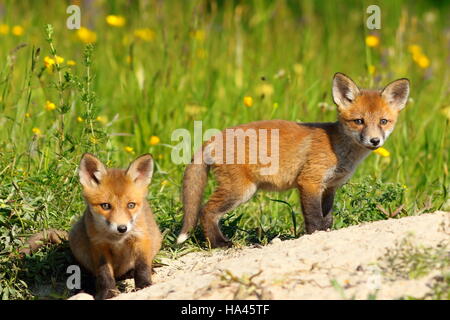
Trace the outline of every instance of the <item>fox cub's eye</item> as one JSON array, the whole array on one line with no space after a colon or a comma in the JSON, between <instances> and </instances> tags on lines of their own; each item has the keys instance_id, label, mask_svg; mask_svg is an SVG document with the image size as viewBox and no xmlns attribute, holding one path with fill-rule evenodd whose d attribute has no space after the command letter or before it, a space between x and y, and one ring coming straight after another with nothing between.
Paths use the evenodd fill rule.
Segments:
<instances>
[{"instance_id":1,"label":"fox cub's eye","mask_svg":"<svg viewBox=\"0 0 450 320\"><path fill-rule=\"evenodd\" d=\"M135 208L136 204L137 203L131 202L130 201L127 205L128 208L131 209Z\"/></svg>"},{"instance_id":2,"label":"fox cub's eye","mask_svg":"<svg viewBox=\"0 0 450 320\"><path fill-rule=\"evenodd\" d=\"M103 210L110 210L111 208L111 204L107 203L101 203L100 205Z\"/></svg>"},{"instance_id":3,"label":"fox cub's eye","mask_svg":"<svg viewBox=\"0 0 450 320\"><path fill-rule=\"evenodd\" d=\"M384 125L388 123L388 120L386 119L381 119L380 122L381 125Z\"/></svg>"},{"instance_id":4,"label":"fox cub's eye","mask_svg":"<svg viewBox=\"0 0 450 320\"><path fill-rule=\"evenodd\" d=\"M356 119L354 120L353 120L355 124L360 125L364 124L364 120L362 119Z\"/></svg>"}]
</instances>

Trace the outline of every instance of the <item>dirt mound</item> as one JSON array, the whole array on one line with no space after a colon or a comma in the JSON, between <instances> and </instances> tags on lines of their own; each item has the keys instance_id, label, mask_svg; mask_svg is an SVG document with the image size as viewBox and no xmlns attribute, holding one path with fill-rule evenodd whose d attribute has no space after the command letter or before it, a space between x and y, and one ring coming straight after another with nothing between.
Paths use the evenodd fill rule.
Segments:
<instances>
[{"instance_id":1,"label":"dirt mound","mask_svg":"<svg viewBox=\"0 0 450 320\"><path fill-rule=\"evenodd\" d=\"M319 232L293 240L283 241L276 239L269 246L236 248L206 252L190 253L176 260L163 261L167 266L157 269L153 279L155 285L139 291L121 294L116 299L290 299L344 299L348 298L365 299L373 297L380 299L393 299L405 296L421 297L431 290L428 285L437 274L432 271L420 279L412 280L402 277L390 279L380 270L379 263L386 255L388 248L394 248L401 240L406 238L415 245L437 248L440 243L448 244L450 236L450 212L437 212L437 213L369 223L329 232Z\"/></svg>"}]
</instances>

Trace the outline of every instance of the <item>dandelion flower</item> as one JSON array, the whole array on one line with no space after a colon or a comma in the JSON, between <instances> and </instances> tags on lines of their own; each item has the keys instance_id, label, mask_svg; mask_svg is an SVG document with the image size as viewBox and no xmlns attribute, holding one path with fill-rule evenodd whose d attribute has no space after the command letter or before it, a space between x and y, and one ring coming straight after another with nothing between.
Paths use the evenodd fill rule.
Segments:
<instances>
[{"instance_id":1,"label":"dandelion flower","mask_svg":"<svg viewBox=\"0 0 450 320\"><path fill-rule=\"evenodd\" d=\"M47 56L44 59L44 64L47 69L48 69L52 68L55 63L55 60Z\"/></svg>"},{"instance_id":2,"label":"dandelion flower","mask_svg":"<svg viewBox=\"0 0 450 320\"><path fill-rule=\"evenodd\" d=\"M422 53L422 49L419 45L413 44L408 47L408 50L411 54L415 55L420 54Z\"/></svg>"},{"instance_id":3,"label":"dandelion flower","mask_svg":"<svg viewBox=\"0 0 450 320\"><path fill-rule=\"evenodd\" d=\"M373 151L374 153L383 157L388 157L390 156L390 152L386 149L382 147L379 148Z\"/></svg>"},{"instance_id":4,"label":"dandelion flower","mask_svg":"<svg viewBox=\"0 0 450 320\"><path fill-rule=\"evenodd\" d=\"M6 24L0 24L0 33L1 35L5 35L9 33L9 26Z\"/></svg>"},{"instance_id":5,"label":"dandelion flower","mask_svg":"<svg viewBox=\"0 0 450 320\"><path fill-rule=\"evenodd\" d=\"M423 69L425 69L429 67L430 65L430 61L426 55L421 55L416 61L419 67Z\"/></svg>"},{"instance_id":6,"label":"dandelion flower","mask_svg":"<svg viewBox=\"0 0 450 320\"><path fill-rule=\"evenodd\" d=\"M152 145L158 145L156 144L160 143L160 138L157 136L151 136L150 141L149 139L149 144Z\"/></svg>"},{"instance_id":7,"label":"dandelion flower","mask_svg":"<svg viewBox=\"0 0 450 320\"><path fill-rule=\"evenodd\" d=\"M92 31L87 28L83 27L81 27L81 28L77 30L77 35L80 40L85 43L91 43L96 42L97 37L96 33Z\"/></svg>"},{"instance_id":8,"label":"dandelion flower","mask_svg":"<svg viewBox=\"0 0 450 320\"><path fill-rule=\"evenodd\" d=\"M125 146L124 148L125 152L133 154L134 153L134 149L133 148L129 146Z\"/></svg>"},{"instance_id":9,"label":"dandelion flower","mask_svg":"<svg viewBox=\"0 0 450 320\"><path fill-rule=\"evenodd\" d=\"M85 120L80 116L77 117L77 122L81 123L82 122Z\"/></svg>"},{"instance_id":10,"label":"dandelion flower","mask_svg":"<svg viewBox=\"0 0 450 320\"><path fill-rule=\"evenodd\" d=\"M45 106L44 106L47 111L52 111L56 109L56 105L52 102L48 101L46 101Z\"/></svg>"},{"instance_id":11,"label":"dandelion flower","mask_svg":"<svg viewBox=\"0 0 450 320\"><path fill-rule=\"evenodd\" d=\"M245 106L250 107L253 105L253 98L250 96L245 96L243 100Z\"/></svg>"},{"instance_id":12,"label":"dandelion flower","mask_svg":"<svg viewBox=\"0 0 450 320\"><path fill-rule=\"evenodd\" d=\"M116 15L109 15L106 17L106 21L110 26L117 27L122 27L125 25L126 21L126 20L124 17Z\"/></svg>"},{"instance_id":13,"label":"dandelion flower","mask_svg":"<svg viewBox=\"0 0 450 320\"><path fill-rule=\"evenodd\" d=\"M155 32L152 30L148 28L144 28L142 29L136 29L134 32L134 37L141 40L148 42L153 41L155 37Z\"/></svg>"},{"instance_id":14,"label":"dandelion flower","mask_svg":"<svg viewBox=\"0 0 450 320\"><path fill-rule=\"evenodd\" d=\"M369 47L375 47L379 45L380 41L379 37L378 37L374 35L368 35L365 40L366 45Z\"/></svg>"},{"instance_id":15,"label":"dandelion flower","mask_svg":"<svg viewBox=\"0 0 450 320\"><path fill-rule=\"evenodd\" d=\"M38 136L42 135L42 131L38 128L36 128L36 127L32 129L32 133L37 136Z\"/></svg>"},{"instance_id":16,"label":"dandelion flower","mask_svg":"<svg viewBox=\"0 0 450 320\"><path fill-rule=\"evenodd\" d=\"M19 36L23 35L24 31L24 28L22 26L16 25L11 29L11 33L15 36Z\"/></svg>"},{"instance_id":17,"label":"dandelion flower","mask_svg":"<svg viewBox=\"0 0 450 320\"><path fill-rule=\"evenodd\" d=\"M68 66L75 66L76 64L77 63L73 60L68 60L67 63Z\"/></svg>"}]
</instances>

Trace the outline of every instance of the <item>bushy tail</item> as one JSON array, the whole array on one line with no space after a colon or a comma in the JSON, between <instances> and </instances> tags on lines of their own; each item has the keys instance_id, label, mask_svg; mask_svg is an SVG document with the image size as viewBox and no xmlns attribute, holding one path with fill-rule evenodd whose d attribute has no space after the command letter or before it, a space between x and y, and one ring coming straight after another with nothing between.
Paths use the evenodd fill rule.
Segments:
<instances>
[{"instance_id":1,"label":"bushy tail","mask_svg":"<svg viewBox=\"0 0 450 320\"><path fill-rule=\"evenodd\" d=\"M184 210L183 226L177 240L179 244L185 241L188 237L188 235L192 228L196 226L198 219L204 191L207 181L209 166L205 164L196 164L192 163L187 166L184 174L183 183L182 198Z\"/></svg>"}]
</instances>

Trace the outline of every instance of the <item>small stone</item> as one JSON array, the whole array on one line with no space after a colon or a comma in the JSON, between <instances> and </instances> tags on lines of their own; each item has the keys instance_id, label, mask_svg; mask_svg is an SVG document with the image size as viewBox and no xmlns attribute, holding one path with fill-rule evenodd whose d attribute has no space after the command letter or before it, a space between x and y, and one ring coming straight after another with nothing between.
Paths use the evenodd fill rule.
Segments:
<instances>
[{"instance_id":1,"label":"small stone","mask_svg":"<svg viewBox=\"0 0 450 320\"><path fill-rule=\"evenodd\" d=\"M85 293L79 293L69 298L68 300L94 300L94 297L92 295Z\"/></svg>"},{"instance_id":2,"label":"small stone","mask_svg":"<svg viewBox=\"0 0 450 320\"><path fill-rule=\"evenodd\" d=\"M283 241L279 238L276 238L272 239L270 243L273 244L277 244L282 242Z\"/></svg>"}]
</instances>

